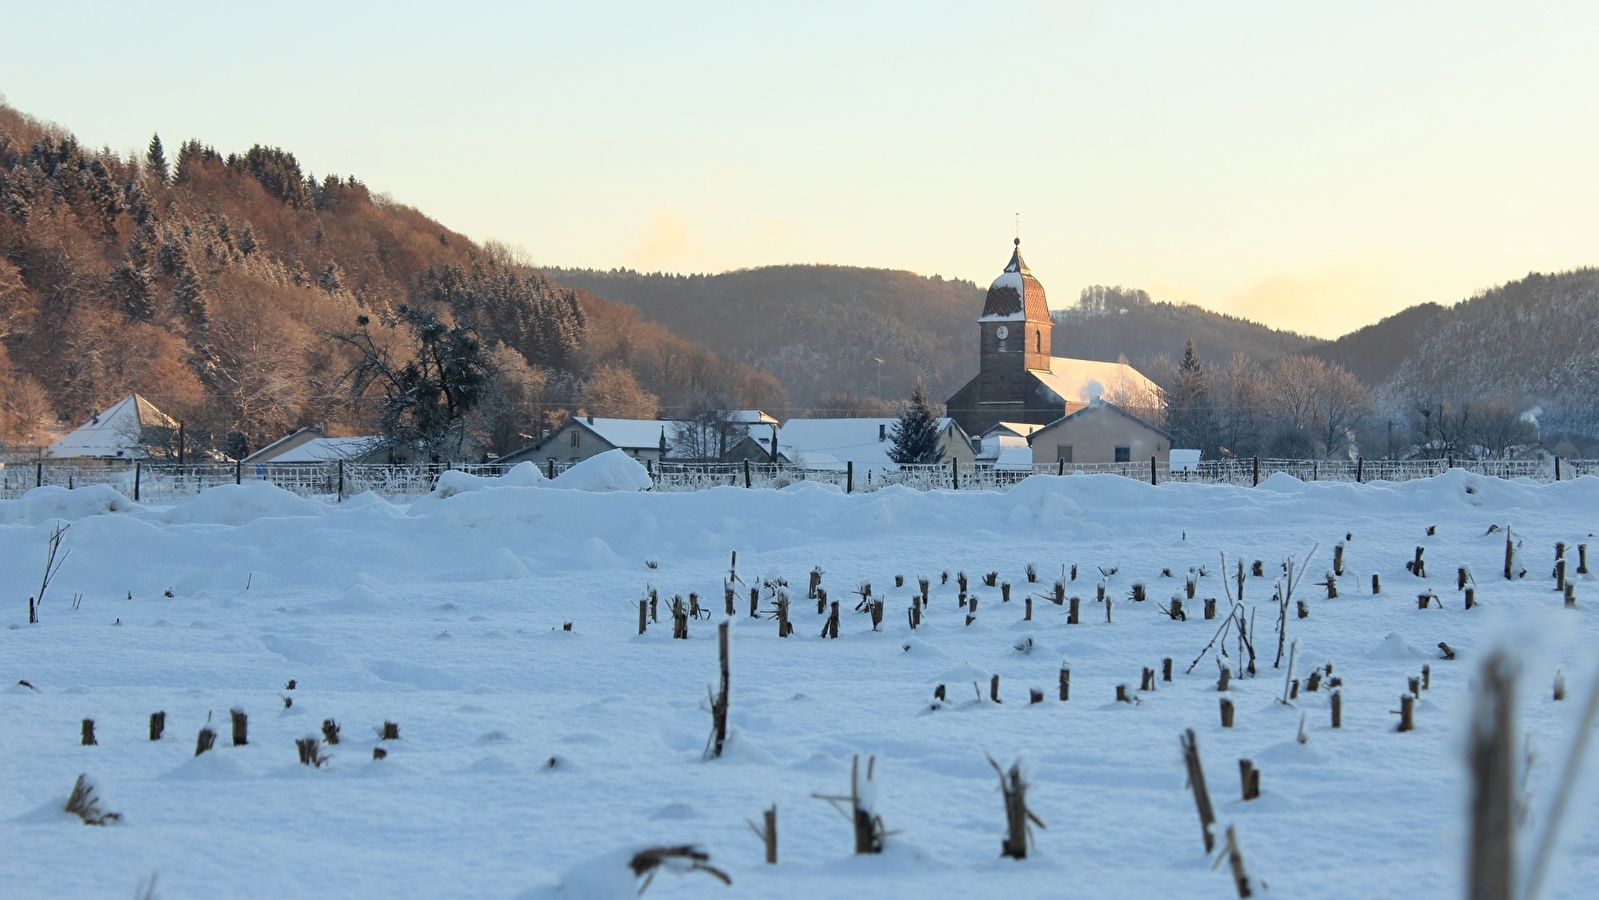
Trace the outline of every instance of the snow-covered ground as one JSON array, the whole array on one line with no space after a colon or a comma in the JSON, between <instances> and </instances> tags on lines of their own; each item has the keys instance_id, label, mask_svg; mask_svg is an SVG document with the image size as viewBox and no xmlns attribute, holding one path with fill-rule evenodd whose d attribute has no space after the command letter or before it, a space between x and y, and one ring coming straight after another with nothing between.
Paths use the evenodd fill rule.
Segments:
<instances>
[{"instance_id":1,"label":"snow-covered ground","mask_svg":"<svg viewBox=\"0 0 1599 900\"><path fill-rule=\"evenodd\" d=\"M263 485L220 487L172 507L135 506L108 488L39 490L0 506L0 844L10 848L0 881L3 897L125 897L154 872L163 898L631 896L628 851L651 843L699 843L734 882L727 888L703 874L657 877L648 897L1233 897L1232 882L1205 854L1177 738L1195 729L1221 825L1235 824L1250 874L1281 897L1461 897L1467 796L1463 741L1471 680L1489 647L1513 646L1521 663L1521 725L1528 735L1528 835L1540 830L1595 663L1599 583L1576 574L1578 609L1564 609L1550 577L1555 542L1588 543L1599 507L1599 478L1539 486L1456 473L1401 485L1305 484L1277 475L1257 489L1139 482L1114 476L1035 477L1004 493L883 491L849 497L828 486L651 494L626 465L602 458L550 483L522 468L498 481L453 473L435 494L404 506L367 494L330 508ZM1208 567L1197 596L1225 599L1220 554L1266 562L1243 594L1255 612L1259 677L1232 681L1237 727L1220 728L1214 652L1184 674L1221 622L1161 613L1192 567ZM779 640L775 621L749 618L744 588L732 640L731 741L724 759L702 762L729 552L745 582L784 575L792 587L795 634ZM1318 548L1299 592L1311 615L1287 621L1301 677L1330 661L1343 683L1343 729L1332 731L1324 690L1282 705L1271 594L1283 560ZM876 754L877 810L893 835L881 857L853 857L850 825L812 793L846 794L852 756ZM1581 788L1571 809L1547 896L1586 897L1599 875L1594 790ZM1004 810L986 755L1027 761L1031 807L1046 824L1027 861L1000 859ZM79 773L88 773L121 823L96 829L57 813ZM68 520L67 557L34 625L25 618L55 521ZM1023 622L1023 600L1076 564L1082 624L1042 598ZM344 738L320 771L298 765L294 740L316 733L324 717L338 720ZM826 641L805 581L813 566L844 611L840 639ZM717 614L672 641L665 599L693 591ZM1413 733L1395 733L1399 697L1424 664L1432 667ZM744 823L777 804L780 864L764 866L761 844ZM881 633L854 607L860 581L889 599ZM649 584L663 595L662 620L637 636L637 600ZM1523 541L1524 580L1502 579L1505 525ZM905 615L918 576L932 577L931 603L913 635ZM1263 769L1261 798L1239 800L1238 759ZM1318 585L1340 540L1347 544L1337 600ZM1141 669L1174 659L1175 680L1138 694ZM229 747L228 709L249 713L249 745ZM960 570L981 602L969 627L955 595ZM1454 574L1469 565L1480 607L1464 611ZM1112 623L1095 599L1098 567L1111 568ZM400 725L384 760L371 758L384 720ZM218 747L195 758L195 735L210 716ZM979 578L991 570L1013 586L1010 604ZM1405 571L1417 545L1426 547L1427 580ZM1071 664L1071 701L1055 699L1061 662ZM165 739L147 740L148 715L166 711ZM1574 699L1551 701L1555 670L1563 670ZM80 719L94 718L99 746L79 746ZM1000 674L1002 705L986 701L989 674ZM1444 608L1417 609L1416 594L1430 588ZM1137 705L1114 702L1116 684L1127 684ZM1147 584L1148 602L1128 600L1134 582ZM1459 650L1454 662L1437 658L1440 640ZM930 708L939 683L950 702Z\"/></svg>"}]
</instances>

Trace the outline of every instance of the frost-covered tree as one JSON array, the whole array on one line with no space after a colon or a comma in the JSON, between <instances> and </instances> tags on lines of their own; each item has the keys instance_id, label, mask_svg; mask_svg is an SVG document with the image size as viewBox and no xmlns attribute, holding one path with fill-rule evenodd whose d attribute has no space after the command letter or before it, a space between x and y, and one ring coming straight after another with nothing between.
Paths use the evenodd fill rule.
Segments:
<instances>
[{"instance_id":1,"label":"frost-covered tree","mask_svg":"<svg viewBox=\"0 0 1599 900\"><path fill-rule=\"evenodd\" d=\"M887 453L891 460L902 465L938 463L943 459L943 451L939 444L939 433L938 420L922 385L918 384L896 423L891 427L889 435L892 444Z\"/></svg>"},{"instance_id":2,"label":"frost-covered tree","mask_svg":"<svg viewBox=\"0 0 1599 900\"><path fill-rule=\"evenodd\" d=\"M412 445L434 461L465 459L468 453L466 417L486 395L496 371L472 324L450 326L435 313L402 305L385 327L398 331L403 325L402 345L408 359L397 360L387 344L381 344L373 337L368 316L359 316L355 332L338 335L338 340L355 351L359 359L347 375L354 397L364 400L370 390L378 394L376 424L391 446Z\"/></svg>"},{"instance_id":3,"label":"frost-covered tree","mask_svg":"<svg viewBox=\"0 0 1599 900\"><path fill-rule=\"evenodd\" d=\"M1188 340L1171 384L1166 393L1166 428L1180 447L1202 449L1209 455L1213 455L1213 413L1209 389L1203 364L1192 340Z\"/></svg>"}]
</instances>

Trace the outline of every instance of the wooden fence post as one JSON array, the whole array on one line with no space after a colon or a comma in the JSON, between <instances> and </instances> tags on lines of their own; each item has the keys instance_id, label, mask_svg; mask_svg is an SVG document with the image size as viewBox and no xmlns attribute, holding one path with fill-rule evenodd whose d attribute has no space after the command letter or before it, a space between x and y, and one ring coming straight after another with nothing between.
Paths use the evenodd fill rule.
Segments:
<instances>
[{"instance_id":1,"label":"wooden fence post","mask_svg":"<svg viewBox=\"0 0 1599 900\"><path fill-rule=\"evenodd\" d=\"M1152 455L1150 463L1150 483L1153 486L1158 484L1157 473L1157 467L1156 456Z\"/></svg>"},{"instance_id":2,"label":"wooden fence post","mask_svg":"<svg viewBox=\"0 0 1599 900\"><path fill-rule=\"evenodd\" d=\"M135 465L135 475L133 489L133 498L134 502L139 502L140 495L142 468L142 463L136 460Z\"/></svg>"},{"instance_id":3,"label":"wooden fence post","mask_svg":"<svg viewBox=\"0 0 1599 900\"><path fill-rule=\"evenodd\" d=\"M745 459L743 462L743 467L744 485L747 489L751 488L751 469L749 460Z\"/></svg>"},{"instance_id":4,"label":"wooden fence post","mask_svg":"<svg viewBox=\"0 0 1599 900\"><path fill-rule=\"evenodd\" d=\"M952 475L952 489L959 490L960 485L959 483L958 460L954 459L951 459Z\"/></svg>"},{"instance_id":5,"label":"wooden fence post","mask_svg":"<svg viewBox=\"0 0 1599 900\"><path fill-rule=\"evenodd\" d=\"M235 464L235 484L239 486L242 482L242 459L236 459Z\"/></svg>"},{"instance_id":6,"label":"wooden fence post","mask_svg":"<svg viewBox=\"0 0 1599 900\"><path fill-rule=\"evenodd\" d=\"M853 489L853 476L854 470L853 461L846 461L846 493L852 493Z\"/></svg>"},{"instance_id":7,"label":"wooden fence post","mask_svg":"<svg viewBox=\"0 0 1599 900\"><path fill-rule=\"evenodd\" d=\"M337 491L336 502L342 502L342 496L344 492L344 459L339 459L337 465L338 470L337 481Z\"/></svg>"},{"instance_id":8,"label":"wooden fence post","mask_svg":"<svg viewBox=\"0 0 1599 900\"><path fill-rule=\"evenodd\" d=\"M1253 486L1258 487L1259 483L1259 471L1260 467L1259 462L1259 457L1257 456L1253 458Z\"/></svg>"},{"instance_id":9,"label":"wooden fence post","mask_svg":"<svg viewBox=\"0 0 1599 900\"><path fill-rule=\"evenodd\" d=\"M1356 483L1359 484L1363 482L1363 457L1357 457Z\"/></svg>"}]
</instances>

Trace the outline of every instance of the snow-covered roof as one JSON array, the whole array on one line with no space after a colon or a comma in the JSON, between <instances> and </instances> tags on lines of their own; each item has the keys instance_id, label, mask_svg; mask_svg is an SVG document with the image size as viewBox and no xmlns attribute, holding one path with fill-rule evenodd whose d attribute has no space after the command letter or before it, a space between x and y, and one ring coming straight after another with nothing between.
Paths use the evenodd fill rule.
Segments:
<instances>
[{"instance_id":1,"label":"snow-covered roof","mask_svg":"<svg viewBox=\"0 0 1599 900\"><path fill-rule=\"evenodd\" d=\"M748 425L778 425L778 420L758 409L728 410L729 421L734 423Z\"/></svg>"},{"instance_id":2,"label":"snow-covered roof","mask_svg":"<svg viewBox=\"0 0 1599 900\"><path fill-rule=\"evenodd\" d=\"M779 429L779 451L798 464L813 468L844 468L846 462L853 462L857 468L897 469L898 465L889 458L888 452L893 446L892 434L897 417L880 418L845 418L791 419ZM954 423L952 418L944 417L937 420L940 434L944 434Z\"/></svg>"},{"instance_id":3,"label":"snow-covered roof","mask_svg":"<svg viewBox=\"0 0 1599 900\"><path fill-rule=\"evenodd\" d=\"M1098 399L1114 388L1128 388L1157 395L1160 389L1155 383L1126 363L1110 362L1054 357L1049 371L1032 370L1032 374L1064 401L1088 403Z\"/></svg>"},{"instance_id":4,"label":"snow-covered roof","mask_svg":"<svg viewBox=\"0 0 1599 900\"><path fill-rule=\"evenodd\" d=\"M571 420L592 430L614 447L621 449L644 449L659 448L663 433L669 443L671 439L671 429L674 423L670 421L595 417L584 417Z\"/></svg>"},{"instance_id":5,"label":"snow-covered roof","mask_svg":"<svg viewBox=\"0 0 1599 900\"><path fill-rule=\"evenodd\" d=\"M381 438L374 436L356 437L317 437L275 456L271 457L268 461L275 464L310 464L354 459L376 448L381 442Z\"/></svg>"},{"instance_id":6,"label":"snow-covered roof","mask_svg":"<svg viewBox=\"0 0 1599 900\"><path fill-rule=\"evenodd\" d=\"M1039 424L1001 421L997 423L981 435L985 439L992 435L1005 434L1024 437L1045 426Z\"/></svg>"},{"instance_id":7,"label":"snow-covered roof","mask_svg":"<svg viewBox=\"0 0 1599 900\"><path fill-rule=\"evenodd\" d=\"M143 429L149 427L177 428L179 424L139 395L130 394L49 446L43 455L53 458L144 459L148 454L139 438Z\"/></svg>"}]
</instances>

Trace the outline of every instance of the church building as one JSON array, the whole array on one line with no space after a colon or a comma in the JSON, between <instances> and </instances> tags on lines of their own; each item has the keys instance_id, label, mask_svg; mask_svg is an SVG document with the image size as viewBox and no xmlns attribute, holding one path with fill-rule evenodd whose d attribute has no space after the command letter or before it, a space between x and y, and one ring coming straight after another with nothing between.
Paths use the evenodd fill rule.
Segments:
<instances>
[{"instance_id":1,"label":"church building","mask_svg":"<svg viewBox=\"0 0 1599 900\"><path fill-rule=\"evenodd\" d=\"M980 373L947 400L948 413L969 435L982 435L1001 422L1047 425L1101 400L1134 406L1159 399L1160 387L1127 364L1057 357L1052 356L1051 341L1053 326L1043 288L1021 258L1018 239L1009 263L990 287L979 319Z\"/></svg>"}]
</instances>

